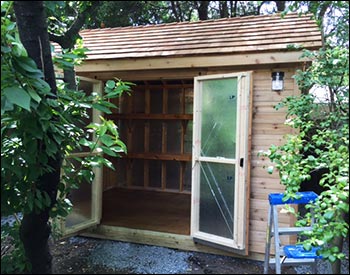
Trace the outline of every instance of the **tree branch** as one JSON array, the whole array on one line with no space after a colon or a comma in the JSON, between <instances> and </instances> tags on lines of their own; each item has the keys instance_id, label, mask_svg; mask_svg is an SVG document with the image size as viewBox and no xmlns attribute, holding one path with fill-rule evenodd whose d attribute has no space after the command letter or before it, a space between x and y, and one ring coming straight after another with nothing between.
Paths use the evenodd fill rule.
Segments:
<instances>
[{"instance_id":1,"label":"tree branch","mask_svg":"<svg viewBox=\"0 0 350 275\"><path fill-rule=\"evenodd\" d=\"M101 5L101 1L91 1L92 4L79 14L74 22L65 34L60 36L50 33L50 40L57 43L64 49L72 49L74 46L76 41L75 37L78 35L80 30L84 24L88 15L93 16L97 10L97 8Z\"/></svg>"}]
</instances>

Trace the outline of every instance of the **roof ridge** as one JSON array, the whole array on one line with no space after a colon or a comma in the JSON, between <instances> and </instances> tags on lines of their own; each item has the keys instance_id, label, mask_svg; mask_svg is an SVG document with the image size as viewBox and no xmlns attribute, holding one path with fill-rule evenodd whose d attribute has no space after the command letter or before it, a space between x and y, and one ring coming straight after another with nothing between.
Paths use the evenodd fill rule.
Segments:
<instances>
[{"instance_id":1,"label":"roof ridge","mask_svg":"<svg viewBox=\"0 0 350 275\"><path fill-rule=\"evenodd\" d=\"M159 27L163 27L175 25L183 25L200 24L213 22L217 22L222 21L220 22L231 21L246 20L250 20L253 18L273 18L271 17L283 19L282 18L281 13L276 13L272 14L256 15L240 16L234 17L218 18L203 20L192 21L176 22L164 23L156 24L138 25L134 26L114 27L105 28L87 29L82 30L81 32L99 31L110 30L120 30L137 29L150 28ZM285 15L285 17L293 17L310 16L310 14L303 14L299 15L298 13L294 12Z\"/></svg>"}]
</instances>

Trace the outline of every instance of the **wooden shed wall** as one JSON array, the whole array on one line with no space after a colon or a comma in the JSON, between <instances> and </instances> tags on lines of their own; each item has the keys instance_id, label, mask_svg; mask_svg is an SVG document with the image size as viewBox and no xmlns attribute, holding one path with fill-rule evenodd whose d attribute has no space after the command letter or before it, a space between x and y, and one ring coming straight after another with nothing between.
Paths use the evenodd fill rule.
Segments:
<instances>
[{"instance_id":1,"label":"wooden shed wall","mask_svg":"<svg viewBox=\"0 0 350 275\"><path fill-rule=\"evenodd\" d=\"M279 192L283 192L284 187L279 182L279 178L277 170L271 175L267 173L266 168L271 164L269 160L258 156L259 150L267 150L272 144L277 145L283 144L283 135L292 133L292 129L284 124L286 115L284 109L277 111L273 107L281 101L284 97L297 94L298 89L292 75L295 74L295 68L289 68L285 71L284 91L280 92L275 92L271 90L271 70L262 70L255 73L253 77L253 108L252 131L251 164L250 203L250 219L249 250L252 252L264 253L268 211L269 204L267 198L269 193ZM286 214L280 216L281 226L290 226L294 219ZM281 240L288 241L286 237Z\"/></svg>"},{"instance_id":2,"label":"wooden shed wall","mask_svg":"<svg viewBox=\"0 0 350 275\"><path fill-rule=\"evenodd\" d=\"M278 173L276 172L271 175L267 173L266 168L271 164L268 160L258 156L259 150L267 150L272 144L280 146L283 142L283 135L292 133L292 129L284 124L285 116L285 110L275 111L274 106L287 96L294 95L299 93L296 83L292 77L295 73L297 65L292 65L280 66L277 70L269 66L265 66L255 67L253 71L253 83L252 112L251 149L250 153L251 157L250 184L249 188L250 200L250 208L248 213L249 225L249 252L254 253L263 254L265 247L266 229L269 203L267 197L269 193L278 192L283 192L283 187L279 182ZM242 68L232 67L224 68L206 68L199 71L189 71L178 76L184 79L193 79L194 76L200 74L212 74L242 71ZM284 89L282 92L276 92L271 90L271 72L279 70L285 72ZM176 76L170 70L161 72L159 71L153 74L148 72L146 78L160 80L165 76ZM284 214L280 216L281 226L288 226L293 222L294 218ZM105 174L105 188L113 187L113 177L109 174ZM286 237L282 237L282 242L291 241ZM128 80L127 75L123 74L123 80ZM131 74L131 79L135 80L135 74ZM119 77L117 71L114 77Z\"/></svg>"}]
</instances>

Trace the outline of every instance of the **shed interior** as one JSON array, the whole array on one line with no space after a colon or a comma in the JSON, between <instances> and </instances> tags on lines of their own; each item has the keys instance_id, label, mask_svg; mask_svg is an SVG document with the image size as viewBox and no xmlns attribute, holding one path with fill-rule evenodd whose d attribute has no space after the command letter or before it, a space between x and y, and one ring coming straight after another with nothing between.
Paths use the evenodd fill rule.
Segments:
<instances>
[{"instance_id":1,"label":"shed interior","mask_svg":"<svg viewBox=\"0 0 350 275\"><path fill-rule=\"evenodd\" d=\"M192 139L193 107L193 79L183 80L168 80L131 81L135 84L130 94L125 93L118 100L112 101L120 108L108 116L118 125L121 139L127 146L128 152L120 158L110 158L116 169L115 171L105 168L103 174L103 206L101 224L131 228L188 235L190 234L190 226Z\"/></svg>"}]
</instances>

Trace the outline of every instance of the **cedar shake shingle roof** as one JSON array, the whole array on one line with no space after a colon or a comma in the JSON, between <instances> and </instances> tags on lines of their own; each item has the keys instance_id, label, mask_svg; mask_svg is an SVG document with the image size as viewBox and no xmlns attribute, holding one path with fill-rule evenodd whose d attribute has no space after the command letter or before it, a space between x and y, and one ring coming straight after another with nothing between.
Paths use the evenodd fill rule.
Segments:
<instances>
[{"instance_id":1,"label":"cedar shake shingle roof","mask_svg":"<svg viewBox=\"0 0 350 275\"><path fill-rule=\"evenodd\" d=\"M186 56L216 54L235 54L252 52L285 51L289 44L299 45L309 49L317 49L321 47L321 34L314 20L309 16L299 16L295 14L290 14L282 18L278 15L249 16L192 22L171 23L167 24L127 27L110 28L83 30L79 33L83 38L84 46L89 49L87 60L153 57L176 56Z\"/></svg>"}]
</instances>

